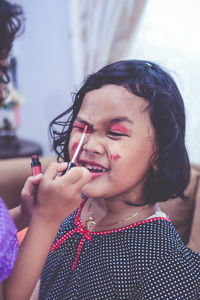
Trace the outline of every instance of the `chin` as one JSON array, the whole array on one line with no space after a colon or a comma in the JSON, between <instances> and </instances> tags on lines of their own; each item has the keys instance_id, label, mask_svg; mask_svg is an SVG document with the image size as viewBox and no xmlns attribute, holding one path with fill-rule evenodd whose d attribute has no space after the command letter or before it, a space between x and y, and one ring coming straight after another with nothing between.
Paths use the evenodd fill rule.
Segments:
<instances>
[{"instance_id":1,"label":"chin","mask_svg":"<svg viewBox=\"0 0 200 300\"><path fill-rule=\"evenodd\" d=\"M102 189L98 190L93 184L89 183L87 184L82 188L82 192L86 197L95 198L104 197L104 194L102 193Z\"/></svg>"},{"instance_id":2,"label":"chin","mask_svg":"<svg viewBox=\"0 0 200 300\"><path fill-rule=\"evenodd\" d=\"M91 197L89 198L93 198L98 197L95 195L97 195L95 191L90 188L88 188L84 186L82 189L82 191L83 195L87 197L87 198Z\"/></svg>"}]
</instances>

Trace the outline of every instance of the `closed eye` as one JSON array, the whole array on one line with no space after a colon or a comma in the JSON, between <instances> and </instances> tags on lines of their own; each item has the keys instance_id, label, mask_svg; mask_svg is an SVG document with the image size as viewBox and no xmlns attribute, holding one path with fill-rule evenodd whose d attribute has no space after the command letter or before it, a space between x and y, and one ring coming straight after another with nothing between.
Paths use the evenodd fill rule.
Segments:
<instances>
[{"instance_id":1,"label":"closed eye","mask_svg":"<svg viewBox=\"0 0 200 300\"><path fill-rule=\"evenodd\" d=\"M128 135L120 132L110 131L109 131L108 135L117 136L126 136Z\"/></svg>"},{"instance_id":2,"label":"closed eye","mask_svg":"<svg viewBox=\"0 0 200 300\"><path fill-rule=\"evenodd\" d=\"M74 125L73 128L74 130L75 128L81 131L85 130L84 129L84 127L76 125Z\"/></svg>"}]
</instances>

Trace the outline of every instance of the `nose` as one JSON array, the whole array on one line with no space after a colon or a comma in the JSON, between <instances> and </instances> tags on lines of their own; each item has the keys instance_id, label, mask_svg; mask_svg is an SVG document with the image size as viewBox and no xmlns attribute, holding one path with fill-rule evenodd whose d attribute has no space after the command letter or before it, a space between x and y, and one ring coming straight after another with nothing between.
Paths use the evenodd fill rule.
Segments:
<instances>
[{"instance_id":1,"label":"nose","mask_svg":"<svg viewBox=\"0 0 200 300\"><path fill-rule=\"evenodd\" d=\"M98 137L94 134L87 134L87 135L84 141L83 148L83 152L84 150L86 154L90 156L98 155L102 155L104 152L104 147L100 137Z\"/></svg>"}]
</instances>

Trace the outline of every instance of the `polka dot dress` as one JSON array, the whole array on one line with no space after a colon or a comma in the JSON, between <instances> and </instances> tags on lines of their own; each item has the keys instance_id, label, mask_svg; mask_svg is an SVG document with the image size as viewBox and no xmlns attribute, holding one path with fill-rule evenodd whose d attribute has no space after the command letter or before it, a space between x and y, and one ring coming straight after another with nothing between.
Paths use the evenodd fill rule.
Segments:
<instances>
[{"instance_id":1,"label":"polka dot dress","mask_svg":"<svg viewBox=\"0 0 200 300\"><path fill-rule=\"evenodd\" d=\"M39 299L50 299L54 300L58 299L62 300L67 299L116 299L136 299L140 300L151 299L200 299L200 255L186 248L180 238L174 227L167 218L160 217L146 220L120 229L103 232L89 232L83 228L82 223L79 217L82 206L63 222L51 249L42 273Z\"/></svg>"}]
</instances>

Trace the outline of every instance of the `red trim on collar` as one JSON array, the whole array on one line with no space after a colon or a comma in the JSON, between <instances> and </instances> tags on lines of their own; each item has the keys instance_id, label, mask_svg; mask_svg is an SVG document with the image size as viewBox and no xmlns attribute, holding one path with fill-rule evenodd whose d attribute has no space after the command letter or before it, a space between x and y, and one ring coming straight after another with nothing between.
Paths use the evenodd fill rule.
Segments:
<instances>
[{"instance_id":1,"label":"red trim on collar","mask_svg":"<svg viewBox=\"0 0 200 300\"><path fill-rule=\"evenodd\" d=\"M157 217L132 224L118 229L104 231L102 232L91 232L87 230L83 227L83 224L79 216L82 208L87 198L85 196L79 208L76 216L75 217L75 223L77 227L68 232L53 245L52 244L51 251L53 252L69 237L76 232L77 232L82 235L82 238L78 246L76 258L74 262L72 268L73 272L78 262L79 257L81 253L82 247L84 243L85 239L89 241L92 239L92 235L101 235L113 233L122 231L136 226L148 223L153 221L164 220L171 222L168 218L164 217Z\"/></svg>"},{"instance_id":2,"label":"red trim on collar","mask_svg":"<svg viewBox=\"0 0 200 300\"><path fill-rule=\"evenodd\" d=\"M88 232L89 235L95 235L106 234L110 233L119 232L123 230L124 230L140 225L148 223L154 221L161 220L165 220L171 222L169 218L165 217L157 217L153 218L145 220L135 223L132 224L118 229L109 230L105 231L97 232L91 232L84 229L84 231ZM75 219L79 221L82 225L83 226L82 222L80 218L80 214L83 207L87 199L87 197L85 196L80 206L76 216Z\"/></svg>"},{"instance_id":3,"label":"red trim on collar","mask_svg":"<svg viewBox=\"0 0 200 300\"><path fill-rule=\"evenodd\" d=\"M89 234L92 235L94 234L95 235L107 234L111 233L118 232L134 227L138 226L139 225L145 224L153 221L164 220L171 222L168 218L164 217L157 217L155 218L154 218L138 222L121 228L117 229L110 230L98 232L92 232L88 231Z\"/></svg>"}]
</instances>

